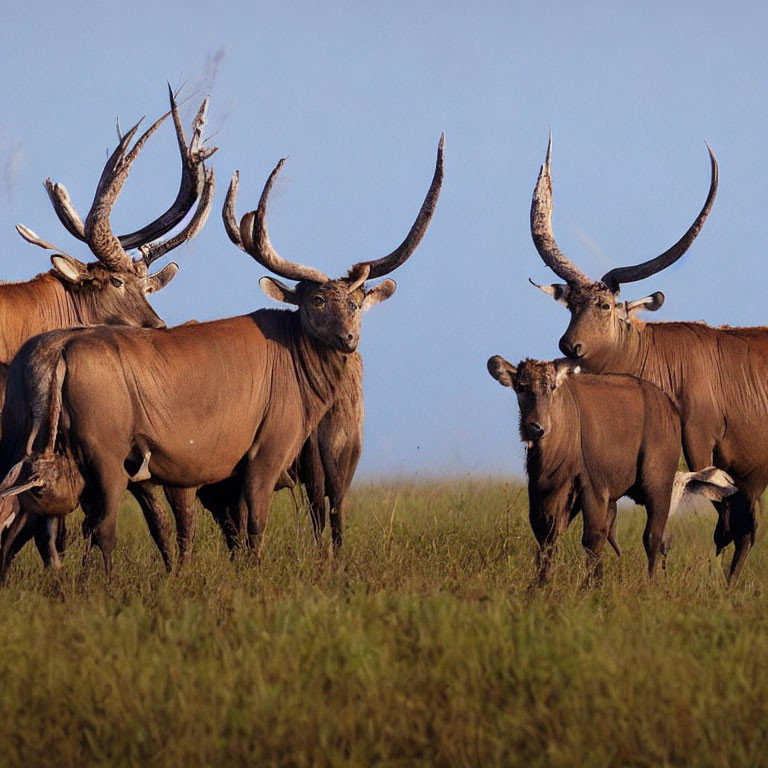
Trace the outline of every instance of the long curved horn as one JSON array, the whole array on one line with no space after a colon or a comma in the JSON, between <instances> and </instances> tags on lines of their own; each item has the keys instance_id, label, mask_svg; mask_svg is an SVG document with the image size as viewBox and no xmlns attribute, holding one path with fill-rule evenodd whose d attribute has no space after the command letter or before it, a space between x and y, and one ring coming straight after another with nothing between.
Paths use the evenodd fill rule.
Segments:
<instances>
[{"instance_id":1,"label":"long curved horn","mask_svg":"<svg viewBox=\"0 0 768 768\"><path fill-rule=\"evenodd\" d=\"M554 271L556 275L572 286L588 284L592 282L581 270L562 253L557 245L552 228L552 212L553 208L552 185L550 171L551 164L552 136L550 131L550 134L545 162L541 167L536 185L533 193L530 216L532 238L539 254L546 265Z\"/></svg>"},{"instance_id":2,"label":"long curved horn","mask_svg":"<svg viewBox=\"0 0 768 768\"><path fill-rule=\"evenodd\" d=\"M239 171L235 170L228 188L222 212L222 217L226 232L230 239L235 245L244 250L240 231L235 212L235 202L239 186Z\"/></svg>"},{"instance_id":3,"label":"long curved horn","mask_svg":"<svg viewBox=\"0 0 768 768\"><path fill-rule=\"evenodd\" d=\"M131 166L145 142L167 116L167 113L157 121L141 136L132 150L127 152L130 142L138 129L139 122L122 138L117 147L106 163L98 183L94 199L84 224L84 232L85 238L93 254L108 268L116 270L131 268L132 261L112 231L109 219L112 208L124 184Z\"/></svg>"},{"instance_id":4,"label":"long curved horn","mask_svg":"<svg viewBox=\"0 0 768 768\"><path fill-rule=\"evenodd\" d=\"M445 136L442 132L438 146L436 164L432 182L416 219L405 239L395 250L388 255L376 260L360 262L354 266L370 265L369 280L389 274L406 261L416 249L426 232L435 210L441 189L443 178L443 164Z\"/></svg>"},{"instance_id":5,"label":"long curved horn","mask_svg":"<svg viewBox=\"0 0 768 768\"><path fill-rule=\"evenodd\" d=\"M316 269L283 259L274 249L270 241L266 221L268 197L275 180L285 161L283 157L272 171L265 185L256 210L244 214L239 224L239 240L235 232L235 203L240 175L235 172L229 186L222 214L227 232L235 244L250 255L260 264L275 274L290 280L324 283L330 280L325 274Z\"/></svg>"},{"instance_id":6,"label":"long curved horn","mask_svg":"<svg viewBox=\"0 0 768 768\"><path fill-rule=\"evenodd\" d=\"M612 269L600 279L611 291L617 292L621 284L640 280L651 276L671 265L683 255L694 241L708 216L715 199L718 185L718 165L713 151L707 143L711 164L711 180L709 192L703 207L694 222L683 236L668 250L654 258L633 266L629 266Z\"/></svg>"}]
</instances>

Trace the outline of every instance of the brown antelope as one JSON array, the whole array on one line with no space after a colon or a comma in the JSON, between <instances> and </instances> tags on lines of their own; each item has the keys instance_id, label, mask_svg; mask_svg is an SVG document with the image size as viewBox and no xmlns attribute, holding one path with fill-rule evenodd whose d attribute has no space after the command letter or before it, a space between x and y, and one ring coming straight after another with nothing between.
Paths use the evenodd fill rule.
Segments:
<instances>
[{"instance_id":1,"label":"brown antelope","mask_svg":"<svg viewBox=\"0 0 768 768\"><path fill-rule=\"evenodd\" d=\"M671 399L651 383L631 376L581 374L578 367L566 359L549 362L526 360L515 367L499 356L488 359L488 371L501 385L515 389L520 411L520 437L527 445L526 467L528 476L529 520L539 546L538 584L547 582L554 545L576 515L582 511L584 524L582 542L588 556L589 579L600 576L602 548L608 539L619 553L615 538L616 502L623 495L646 507L647 521L643 536L649 575L653 574L670 507L680 448L680 417ZM686 489L719 500L737 490L725 473L712 468L680 477L674 492L678 502Z\"/></svg>"},{"instance_id":2,"label":"brown antelope","mask_svg":"<svg viewBox=\"0 0 768 768\"><path fill-rule=\"evenodd\" d=\"M53 329L85 325L113 324L160 328L165 326L145 297L168 284L178 271L178 265L171 263L153 275L148 270L156 260L194 235L201 229L210 210L214 187L213 172L205 173L204 160L216 150L202 147L201 142L207 98L195 118L191 143L187 146L174 97L171 92L171 111L155 122L128 151L139 124L124 135L104 167L91 208L84 223L73 206L65 187L46 179L46 188L57 215L70 233L87 244L96 261L86 264L56 248L23 225L16 226L20 234L28 242L56 252L51 258L53 269L25 282L0 284L0 363L8 364L27 338ZM169 114L173 115L182 161L182 175L178 195L170 208L154 221L136 232L116 237L111 231L110 212L142 147ZM177 235L163 242L151 242L165 235L183 219L197 201L197 212L186 228ZM141 255L133 260L126 252L139 247Z\"/></svg>"},{"instance_id":3,"label":"brown antelope","mask_svg":"<svg viewBox=\"0 0 768 768\"><path fill-rule=\"evenodd\" d=\"M58 328L104 324L159 328L166 327L147 301L147 295L167 285L179 269L173 262L154 274L149 274L150 267L157 259L196 235L204 224L211 207L215 185L213 171L207 172L203 163L216 149L201 146L208 100L204 101L194 120L190 144L186 139L173 93L169 90L171 111L160 118L129 148L138 130L138 124L120 138L118 146L105 164L90 210L84 223L71 202L65 186L46 180L46 188L57 215L68 231L86 244L97 261L87 264L59 250L23 225L16 227L27 242L58 252L51 257L53 269L27 282L0 285L0 404L4 399L8 364L29 337ZM167 117L172 115L182 162L181 180L177 196L168 210L152 222L134 233L118 236L111 234L110 214L138 154L148 139ZM148 489L132 482L131 490L140 502L153 536L158 543L163 534L164 514ZM58 560L48 526L36 525L36 541L46 563ZM196 203L198 207L189 222L178 234L160 242L189 212ZM23 534L14 537L17 549L32 535L34 526L29 525ZM126 252L139 247L140 255L133 260ZM3 540L4 558L9 555ZM63 536L63 527L59 532L60 542Z\"/></svg>"},{"instance_id":4,"label":"brown antelope","mask_svg":"<svg viewBox=\"0 0 768 768\"><path fill-rule=\"evenodd\" d=\"M433 180L416 220L402 244L384 258L355 264L345 277L332 280L316 269L282 259L270 243L266 222L267 199L283 161L270 174L256 210L242 216L235 237L238 245L264 267L286 279L298 281L293 288L269 276L260 280L261 289L271 298L297 306L297 311L261 310L239 317L160 330L99 327L81 330L62 340L53 335L37 337L17 356L9 371L8 401L3 411L4 435L0 465L4 491L20 490L20 504L45 510L48 498L56 502L55 512L68 506L58 503L64 494L73 508L81 487L88 529L100 547L109 579L118 508L129 478L126 462L165 486L191 488L217 483L241 471L248 546L256 548L266 524L270 497L278 481L334 401L360 337L362 313L393 295L396 285L390 278L366 291L365 281L389 274L412 254L426 232L438 199L443 173L443 140L441 136ZM225 203L225 219L233 218L239 176L235 172ZM50 456L59 456L58 471L51 471Z\"/></svg>"},{"instance_id":5,"label":"brown antelope","mask_svg":"<svg viewBox=\"0 0 768 768\"><path fill-rule=\"evenodd\" d=\"M715 504L719 515L714 537L718 555L733 541L735 548L729 571L729 580L735 580L755 539L757 503L768 482L768 391L768 327L716 328L699 322L640 322L633 314L638 310L657 310L665 300L661 291L639 300L624 302L619 299L620 285L653 276L680 258L696 238L713 204L717 190L718 166L710 148L711 182L706 202L688 231L672 247L659 256L636 265L612 269L597 282L591 280L559 250L552 230L551 140L532 198L531 223L532 238L542 259L565 283L539 287L570 310L570 323L559 344L562 353L590 372L631 374L654 383L674 400L682 419L682 449L690 470L698 470L713 464L731 475L739 491L724 502Z\"/></svg>"}]
</instances>

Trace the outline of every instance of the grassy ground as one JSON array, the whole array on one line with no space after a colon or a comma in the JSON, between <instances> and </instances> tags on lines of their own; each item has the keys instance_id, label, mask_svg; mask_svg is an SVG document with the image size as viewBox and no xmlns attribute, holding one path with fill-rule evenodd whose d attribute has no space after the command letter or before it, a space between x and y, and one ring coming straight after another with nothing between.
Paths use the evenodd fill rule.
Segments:
<instances>
[{"instance_id":1,"label":"grassy ground","mask_svg":"<svg viewBox=\"0 0 768 768\"><path fill-rule=\"evenodd\" d=\"M73 537L62 574L43 573L31 548L16 560L0 598L0 765L302 765L749 766L768 764L768 552L761 535L736 588L727 590L710 541L715 517L710 512L682 515L671 522L674 539L668 570L648 584L641 544L642 512L621 513L622 560L609 554L603 586L590 591L581 590L584 568L578 521L559 550L552 586L531 594L534 546L528 527L525 492L512 484L467 482L415 485L381 484L357 486L343 554L335 559L316 551L303 515L298 518L285 491L276 497L261 564L243 555L230 562L215 528L202 514L193 567L167 578L137 510L127 504L122 514L113 585L106 592L97 553L87 574L79 571L81 544Z\"/></svg>"}]
</instances>

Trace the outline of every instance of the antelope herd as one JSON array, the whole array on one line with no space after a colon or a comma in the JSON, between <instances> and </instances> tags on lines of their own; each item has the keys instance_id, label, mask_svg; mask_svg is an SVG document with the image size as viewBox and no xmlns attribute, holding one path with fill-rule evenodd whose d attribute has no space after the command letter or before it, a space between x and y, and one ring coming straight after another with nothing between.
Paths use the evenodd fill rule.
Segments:
<instances>
[{"instance_id":1,"label":"antelope herd","mask_svg":"<svg viewBox=\"0 0 768 768\"><path fill-rule=\"evenodd\" d=\"M321 542L328 513L334 550L341 547L345 499L362 450L362 359L357 352L363 312L393 295L396 285L387 276L414 253L433 218L443 180L443 136L439 142L433 178L416 220L400 246L382 258L356 263L339 279L279 256L267 230L267 201L284 159L271 172L255 210L235 218L239 176L233 175L221 213L229 240L274 275L259 280L263 293L295 310L260 309L243 316L167 328L148 303L147 295L167 285L179 269L174 262L149 275L151 264L201 231L212 208L215 174L205 165L216 149L203 145L207 98L196 115L188 144L172 92L170 110L134 142L138 124L125 134L106 163L84 223L62 185L46 181L47 192L64 229L86 244L97 261L86 264L64 253L26 227L16 227L26 241L53 251L51 270L25 283L0 285L0 399L3 403L0 448L0 575L4 576L15 554L33 537L45 565L59 566L67 514L81 506L87 555L92 542L99 546L110 579L118 510L127 488L136 497L168 571L173 563L169 520L154 491L162 485L175 521L180 564L191 559L198 500L212 513L230 547L259 551L273 490L300 483L306 490L315 537ZM625 494L647 508L643 542L652 575L659 552L666 556L666 520L684 492L698 492L713 500L718 516L714 536L718 554L731 543L735 544L728 579L736 580L755 537L757 501L768 483L768 443L759 437L768 423L768 328L714 328L703 323L640 323L634 313L661 307L663 293L628 302L619 300L620 285L652 276L683 256L705 222L717 192L718 166L711 150L711 184L704 207L684 236L666 252L641 264L613 269L594 283L558 249L552 229L551 141L531 201L531 234L541 259L564 283L538 287L568 308L572 319L558 346L566 358L547 362L526 360L515 367L497 355L488 360L488 373L518 395L521 439L527 444L529 518L539 548L537 583L547 581L555 542L580 511L590 580L601 576L601 553L607 540L620 555L616 531L617 500ZM110 224L110 213L142 146L171 114L183 165L179 193L167 212L135 233L116 236ZM677 472L681 451L691 472Z\"/></svg>"}]
</instances>

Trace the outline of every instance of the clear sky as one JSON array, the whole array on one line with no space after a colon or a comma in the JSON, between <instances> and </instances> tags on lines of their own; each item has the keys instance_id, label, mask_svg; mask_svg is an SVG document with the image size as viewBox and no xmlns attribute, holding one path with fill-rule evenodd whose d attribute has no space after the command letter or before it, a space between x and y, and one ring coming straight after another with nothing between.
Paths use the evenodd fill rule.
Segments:
<instances>
[{"instance_id":1,"label":"clear sky","mask_svg":"<svg viewBox=\"0 0 768 768\"><path fill-rule=\"evenodd\" d=\"M398 292L366 316L360 350L365 360L366 440L360 472L367 476L523 472L514 395L489 378L484 364L490 356L555 358L568 313L526 282L555 280L539 259L528 232L530 197L552 126L555 228L561 248L596 280L611 266L637 262L662 252L687 229L706 197L710 170L704 141L712 145L720 164L720 191L709 220L688 255L662 275L627 287L625 299L663 290L668 301L654 319L698 319L735 325L763 324L768 317L765 287L768 270L767 5L760 2L458 2L450 1L197 2L63 3L32 1L5 4L0 32L4 68L0 81L0 278L22 281L48 268L47 252L23 242L12 228L19 220L82 260L89 252L63 230L41 185L46 176L65 184L78 210L85 215L107 153L116 146L115 117L125 127L143 115L152 120L166 109L166 81L181 89L186 126L203 96L212 97L208 131L220 149L213 159L218 183L214 213L196 241L172 254L182 268L173 283L152 300L168 324L230 316L272 305L257 286L264 270L228 241L219 216L231 171L241 170L238 215L256 205L263 183L280 156L289 158L270 204L271 239L282 255L339 276L354 262L387 254L406 235L429 185L440 131L446 132L445 184L432 226L417 252L395 274ZM130 231L154 218L176 195L179 168L170 123L153 138L137 162L112 217L116 231Z\"/></svg>"}]
</instances>

